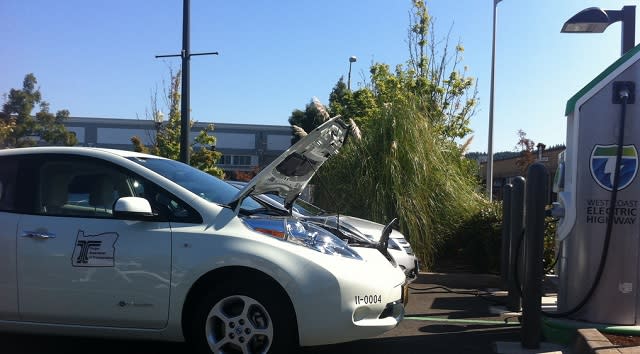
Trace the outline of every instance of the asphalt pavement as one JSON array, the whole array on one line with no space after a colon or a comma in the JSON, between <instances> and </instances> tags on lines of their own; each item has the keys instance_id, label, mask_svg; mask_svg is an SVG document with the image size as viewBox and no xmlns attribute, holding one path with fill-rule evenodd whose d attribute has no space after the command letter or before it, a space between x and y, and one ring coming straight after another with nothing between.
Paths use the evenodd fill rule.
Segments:
<instances>
[{"instance_id":1,"label":"asphalt pavement","mask_svg":"<svg viewBox=\"0 0 640 354\"><path fill-rule=\"evenodd\" d=\"M347 343L318 347L305 348L300 351L305 354L340 354L365 353L369 354L458 353L495 353L495 345L499 342L520 342L520 328L517 315L513 314L496 313L495 308L505 302L506 294L494 291L500 287L500 278L495 275L463 273L421 273L416 281L410 285L410 296L406 311L406 318L398 327L378 337ZM4 354L88 353L100 354L189 353L189 347L182 343L173 343L142 341L133 341L2 333L0 337L0 352Z\"/></svg>"}]
</instances>

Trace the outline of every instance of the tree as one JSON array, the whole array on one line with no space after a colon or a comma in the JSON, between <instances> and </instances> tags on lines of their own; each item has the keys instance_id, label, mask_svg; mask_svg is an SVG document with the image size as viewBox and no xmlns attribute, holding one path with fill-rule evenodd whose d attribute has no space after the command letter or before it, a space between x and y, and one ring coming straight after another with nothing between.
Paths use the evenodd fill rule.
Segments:
<instances>
[{"instance_id":1,"label":"tree","mask_svg":"<svg viewBox=\"0 0 640 354\"><path fill-rule=\"evenodd\" d=\"M332 116L340 115L345 119L351 119L360 127L366 129L367 124L378 112L378 107L374 93L369 87L364 87L352 92L347 87L342 77L341 77L334 87L329 97L329 110Z\"/></svg>"},{"instance_id":2,"label":"tree","mask_svg":"<svg viewBox=\"0 0 640 354\"><path fill-rule=\"evenodd\" d=\"M179 161L180 151L181 117L180 95L181 85L181 72L174 73L170 70L170 80L169 89L164 91L168 113L168 121L161 126L153 138L153 145L149 148L145 147L139 137L135 136L130 139L132 143L135 151L149 153ZM190 165L212 175L222 178L224 175L224 171L216 165L222 154L215 150L216 138L211 134L214 130L214 124L209 124L199 132L194 141L189 147L190 151ZM151 113L147 114L150 120L157 115L160 111L157 98L157 91L151 96ZM194 123L193 119L190 123L191 128Z\"/></svg>"},{"instance_id":3,"label":"tree","mask_svg":"<svg viewBox=\"0 0 640 354\"><path fill-rule=\"evenodd\" d=\"M413 0L408 33L409 58L406 65L398 65L392 69L388 64L376 63L370 67L370 82L362 88L352 92L348 89L342 77L338 80L329 97L329 107L332 115L341 115L346 118L353 119L366 134L368 123L383 110L385 105L392 102L399 86L412 95L411 99L415 99L419 110L425 112L435 134L447 140L452 141L466 137L471 131L468 120L476 113L477 99L477 88L475 80L467 75L467 67L460 68L464 48L460 42L452 49L449 45L449 36L444 40L437 40L432 30L433 24L424 0Z\"/></svg>"},{"instance_id":4,"label":"tree","mask_svg":"<svg viewBox=\"0 0 640 354\"><path fill-rule=\"evenodd\" d=\"M301 132L295 127L301 128L304 132L308 133L323 123L327 120L326 113L323 113L324 108L314 97L306 106L304 112L298 109L294 110L288 120L292 128L292 136L291 143L292 145L301 138Z\"/></svg>"},{"instance_id":5,"label":"tree","mask_svg":"<svg viewBox=\"0 0 640 354\"><path fill-rule=\"evenodd\" d=\"M1 141L0 146L6 146L5 143L9 137L13 132L15 128L15 119L11 117L7 119L5 119L3 114L3 117L0 121L0 143Z\"/></svg>"},{"instance_id":6,"label":"tree","mask_svg":"<svg viewBox=\"0 0 640 354\"><path fill-rule=\"evenodd\" d=\"M74 134L67 131L63 124L69 117L69 110L59 110L55 115L49 111L49 103L43 101L39 88L36 88L37 80L33 73L25 75L22 89L11 89L2 108L0 115L0 146L10 148L32 146L42 143L50 145L66 145L71 146L76 144L77 140ZM33 116L32 112L37 105L41 109Z\"/></svg>"},{"instance_id":7,"label":"tree","mask_svg":"<svg viewBox=\"0 0 640 354\"><path fill-rule=\"evenodd\" d=\"M520 154L516 161L516 165L519 168L522 175L526 175L526 172L529 166L535 162L536 158L534 150L535 144L533 140L527 138L526 134L521 128L518 132L518 142L515 148L520 150Z\"/></svg>"},{"instance_id":8,"label":"tree","mask_svg":"<svg viewBox=\"0 0 640 354\"><path fill-rule=\"evenodd\" d=\"M477 87L474 79L466 76L467 70L466 65L461 72L458 67L461 63L464 48L459 41L455 47L452 55L449 43L449 34L443 42L436 40L435 32L430 30L433 26L433 21L429 13L424 0L412 0L412 5L410 25L408 33L408 42L410 57L408 64L410 69L405 71L409 77L408 83L421 97L420 103L429 114L429 119L439 135L451 139L462 138L471 132L469 125L469 119L476 113L477 99Z\"/></svg>"},{"instance_id":9,"label":"tree","mask_svg":"<svg viewBox=\"0 0 640 354\"><path fill-rule=\"evenodd\" d=\"M340 115L345 117L349 115L348 109L352 106L353 95L347 86L344 81L344 77L342 75L332 90L329 97L329 110L333 116Z\"/></svg>"}]
</instances>

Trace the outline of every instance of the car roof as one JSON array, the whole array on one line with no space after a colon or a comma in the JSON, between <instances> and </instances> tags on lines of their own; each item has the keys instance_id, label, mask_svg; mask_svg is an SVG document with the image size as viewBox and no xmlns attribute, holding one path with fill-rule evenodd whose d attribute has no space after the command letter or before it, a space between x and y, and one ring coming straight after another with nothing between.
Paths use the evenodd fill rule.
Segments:
<instances>
[{"instance_id":1,"label":"car roof","mask_svg":"<svg viewBox=\"0 0 640 354\"><path fill-rule=\"evenodd\" d=\"M55 154L60 153L81 155L90 156L99 156L116 155L122 157L159 158L164 159L161 157L132 151L91 147L81 147L75 146L71 147L67 146L43 146L41 147L35 147L13 148L0 150L0 156L17 155L44 154Z\"/></svg>"}]
</instances>

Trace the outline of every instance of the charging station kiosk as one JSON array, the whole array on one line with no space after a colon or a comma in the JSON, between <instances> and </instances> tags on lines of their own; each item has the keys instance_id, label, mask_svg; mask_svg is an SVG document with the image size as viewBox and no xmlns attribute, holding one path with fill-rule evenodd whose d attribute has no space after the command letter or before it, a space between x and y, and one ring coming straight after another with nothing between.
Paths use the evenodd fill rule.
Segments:
<instances>
[{"instance_id":1,"label":"charging station kiosk","mask_svg":"<svg viewBox=\"0 0 640 354\"><path fill-rule=\"evenodd\" d=\"M554 183L554 188L558 195L553 214L560 217L557 234L558 249L560 253L558 264L558 312L569 312L568 317L576 320L617 325L640 325L640 183L638 176L638 150L640 146L640 104L637 100L636 87L640 88L640 46L636 46L615 62L569 100L566 107L567 125L567 150L560 155L561 161ZM600 270L604 250L608 248L605 262ZM618 165L617 189L614 184L616 171ZM619 151L620 140L623 147ZM623 127L622 141L620 134Z\"/></svg>"}]
</instances>

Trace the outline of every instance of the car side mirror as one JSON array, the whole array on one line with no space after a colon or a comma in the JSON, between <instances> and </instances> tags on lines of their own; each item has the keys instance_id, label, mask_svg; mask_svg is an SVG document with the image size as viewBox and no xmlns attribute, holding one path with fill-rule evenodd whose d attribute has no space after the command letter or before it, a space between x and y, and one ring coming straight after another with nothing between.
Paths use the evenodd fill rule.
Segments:
<instances>
[{"instance_id":1,"label":"car side mirror","mask_svg":"<svg viewBox=\"0 0 640 354\"><path fill-rule=\"evenodd\" d=\"M147 199L136 197L121 197L114 203L113 212L114 217L124 219L145 220L155 216Z\"/></svg>"}]
</instances>

